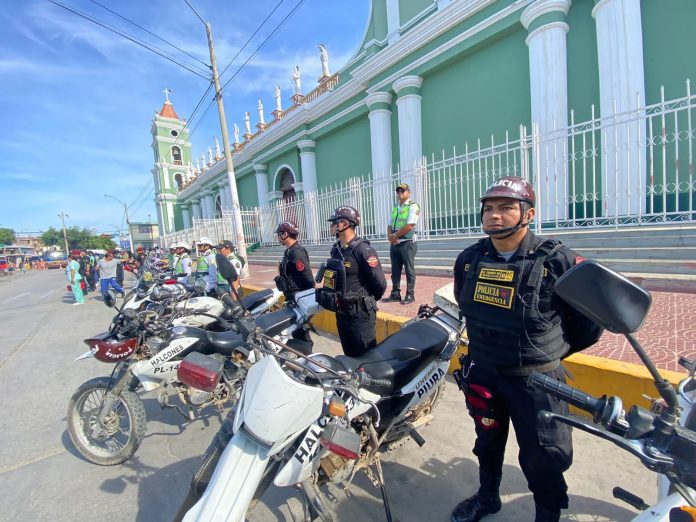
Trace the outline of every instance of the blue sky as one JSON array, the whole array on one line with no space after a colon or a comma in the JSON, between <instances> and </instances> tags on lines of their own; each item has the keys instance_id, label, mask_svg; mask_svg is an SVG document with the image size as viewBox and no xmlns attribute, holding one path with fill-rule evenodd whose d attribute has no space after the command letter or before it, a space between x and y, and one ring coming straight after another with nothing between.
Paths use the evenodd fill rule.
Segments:
<instances>
[{"instance_id":1,"label":"blue sky","mask_svg":"<svg viewBox=\"0 0 696 522\"><path fill-rule=\"evenodd\" d=\"M113 232L124 223L123 206L103 194L112 194L129 205L130 221L156 221L150 170L153 163L150 128L154 113L162 108L165 86L172 91L171 100L180 118L188 118L207 87L206 80L109 31L44 0L5 0L0 15L0 108L4 131L0 137L0 225L20 233L60 226L59 212L70 214L65 224L91 228L99 232ZM285 107L292 91L291 72L297 63L301 66L303 92L308 92L321 69L317 44L324 43L329 51L331 73L343 66L356 51L367 24L368 1L304 0L296 12L226 89L224 100L230 134L235 120L242 129L243 112L249 111L255 125L257 100L263 99L267 121L274 107L273 88L280 83ZM203 62L210 62L204 27L182 0L97 0L101 4L176 45ZM219 69L224 68L280 0L188 0L212 25ZM201 67L199 63L88 0L56 0L161 49L173 57ZM279 8L222 77L223 84L301 0L283 0ZM199 155L221 134L217 112L214 105L191 136L193 151Z\"/></svg>"}]
</instances>

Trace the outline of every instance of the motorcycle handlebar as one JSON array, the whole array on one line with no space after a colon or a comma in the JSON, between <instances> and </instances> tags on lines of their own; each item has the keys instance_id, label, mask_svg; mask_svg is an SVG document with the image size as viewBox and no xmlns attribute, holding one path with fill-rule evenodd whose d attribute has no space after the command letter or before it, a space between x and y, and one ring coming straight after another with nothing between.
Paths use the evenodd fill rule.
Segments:
<instances>
[{"instance_id":1,"label":"motorcycle handlebar","mask_svg":"<svg viewBox=\"0 0 696 522\"><path fill-rule=\"evenodd\" d=\"M357 371L356 374L359 386L364 387L373 386L371 387L391 388L393 384L391 379L375 379L370 376L367 372L363 371Z\"/></svg>"},{"instance_id":2,"label":"motorcycle handlebar","mask_svg":"<svg viewBox=\"0 0 696 522\"><path fill-rule=\"evenodd\" d=\"M530 379L531 383L556 397L561 400L590 413L596 418L603 410L605 401L591 396L562 382L539 373L533 373Z\"/></svg>"}]
</instances>

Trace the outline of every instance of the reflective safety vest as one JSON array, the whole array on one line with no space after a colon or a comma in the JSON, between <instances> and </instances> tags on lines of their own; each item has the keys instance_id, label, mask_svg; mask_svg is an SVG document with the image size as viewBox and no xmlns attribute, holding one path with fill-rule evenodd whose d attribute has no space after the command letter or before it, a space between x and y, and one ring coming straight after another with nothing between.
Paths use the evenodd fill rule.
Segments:
<instances>
[{"instance_id":1,"label":"reflective safety vest","mask_svg":"<svg viewBox=\"0 0 696 522\"><path fill-rule=\"evenodd\" d=\"M187 254L183 254L177 258L175 263L174 272L177 275L184 274L183 264L182 262L185 257L189 257L189 255Z\"/></svg>"},{"instance_id":2,"label":"reflective safety vest","mask_svg":"<svg viewBox=\"0 0 696 522\"><path fill-rule=\"evenodd\" d=\"M398 205L393 208L391 214L392 233L395 233L406 225L410 211L410 207L415 204L416 208L416 211L419 212L419 205L410 200L400 208ZM399 238L400 239L411 239L415 233L415 226L413 229Z\"/></svg>"},{"instance_id":3,"label":"reflective safety vest","mask_svg":"<svg viewBox=\"0 0 696 522\"><path fill-rule=\"evenodd\" d=\"M196 270L197 273L203 273L207 274L209 270L209 264L207 260L207 256L211 255L211 251L206 251L206 253L200 256L197 261ZM211 262L214 264L214 261Z\"/></svg>"}]
</instances>

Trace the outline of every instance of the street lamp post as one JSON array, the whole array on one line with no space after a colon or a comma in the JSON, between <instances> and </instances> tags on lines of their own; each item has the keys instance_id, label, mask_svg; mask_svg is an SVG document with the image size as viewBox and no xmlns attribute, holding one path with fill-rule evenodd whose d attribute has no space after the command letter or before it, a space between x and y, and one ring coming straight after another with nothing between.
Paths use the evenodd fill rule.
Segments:
<instances>
[{"instance_id":1,"label":"street lamp post","mask_svg":"<svg viewBox=\"0 0 696 522\"><path fill-rule=\"evenodd\" d=\"M129 247L130 252L133 252L133 245L129 220L127 204L122 201L118 198L112 195L104 194L104 197L108 197L114 199L123 205L125 214L128 233L129 244L130 248Z\"/></svg>"}]
</instances>

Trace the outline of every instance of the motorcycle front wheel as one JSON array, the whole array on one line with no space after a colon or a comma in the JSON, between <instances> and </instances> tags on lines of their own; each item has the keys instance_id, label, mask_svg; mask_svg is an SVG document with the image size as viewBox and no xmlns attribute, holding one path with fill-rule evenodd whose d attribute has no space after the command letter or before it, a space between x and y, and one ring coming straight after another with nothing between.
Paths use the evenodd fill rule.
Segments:
<instances>
[{"instance_id":1,"label":"motorcycle front wheel","mask_svg":"<svg viewBox=\"0 0 696 522\"><path fill-rule=\"evenodd\" d=\"M101 426L98 417L110 380L106 377L99 377L88 381L81 385L71 398L68 405L67 420L69 435L77 450L88 460L96 464L105 466L119 464L129 459L138 449L146 433L146 414L141 399L134 391L123 390Z\"/></svg>"}]
</instances>

